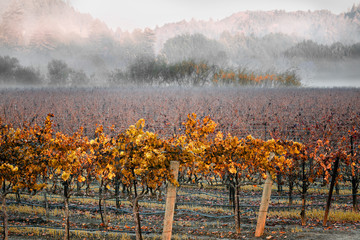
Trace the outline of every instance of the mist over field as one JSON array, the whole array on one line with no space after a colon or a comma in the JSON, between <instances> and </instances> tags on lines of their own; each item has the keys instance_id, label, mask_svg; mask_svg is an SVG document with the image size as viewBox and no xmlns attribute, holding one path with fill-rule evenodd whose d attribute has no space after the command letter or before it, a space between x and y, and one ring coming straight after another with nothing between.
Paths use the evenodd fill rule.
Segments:
<instances>
[{"instance_id":1,"label":"mist over field","mask_svg":"<svg viewBox=\"0 0 360 240\"><path fill-rule=\"evenodd\" d=\"M1 233L2 239L229 239L360 239L360 157L360 3L349 4L352 0L333 1L323 0L255 0L249 1L225 0L0 0L0 165Z\"/></svg>"},{"instance_id":2,"label":"mist over field","mask_svg":"<svg viewBox=\"0 0 360 240\"><path fill-rule=\"evenodd\" d=\"M129 31L111 28L99 19L78 11L68 1L56 0L0 0L0 83L2 87L17 86L104 86L139 85L167 86L172 85L190 86L247 85L265 87L292 86L319 87L359 87L360 41L360 5L349 6L347 12L335 14L327 10L288 12L283 10L235 12L227 17L217 20L194 20L168 23L160 27L140 29Z\"/></svg>"}]
</instances>

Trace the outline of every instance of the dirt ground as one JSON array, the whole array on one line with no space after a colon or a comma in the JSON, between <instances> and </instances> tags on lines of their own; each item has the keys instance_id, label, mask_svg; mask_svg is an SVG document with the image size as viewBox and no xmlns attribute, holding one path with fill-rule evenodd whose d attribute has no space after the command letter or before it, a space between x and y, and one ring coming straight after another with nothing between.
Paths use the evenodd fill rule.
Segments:
<instances>
[{"instance_id":1,"label":"dirt ground","mask_svg":"<svg viewBox=\"0 0 360 240\"><path fill-rule=\"evenodd\" d=\"M225 190L220 189L212 190L202 190L192 188L182 188L178 197L179 204L175 212L172 240L191 239L248 239L253 240L257 239L326 240L335 240L339 239L352 240L360 240L360 221L329 221L327 227L323 227L321 219L309 218L306 226L301 226L300 218L292 219L277 215L268 215L264 235L259 238L254 238L257 218L257 212L259 199L251 195L258 193L253 191L243 192L242 199L246 206L241 211L241 233L236 235L235 230L233 213L231 208L225 208L228 201ZM117 239L135 239L133 218L130 205L122 198L121 212L115 211L115 202L109 200L107 204L111 226L105 231L102 225L95 198L90 197L77 198L73 197L70 205L71 213L70 217L72 234L71 239L104 239L108 240ZM63 239L62 234L64 228L62 208L52 208L49 220L46 222L43 209L32 205L42 206L42 200L31 196L24 198L22 204L16 204L13 199L9 199L9 225L15 226L16 232L10 229L10 239L32 239L50 240ZM147 214L141 215L141 226L144 227L143 232L144 240L161 239L163 220L163 213L155 214L164 210L164 200L145 199L140 204L140 211ZM349 209L349 198L341 201L336 201L337 208ZM50 206L61 204L61 199L54 195ZM274 200L273 205L278 204L278 200ZM0 219L0 230L2 224Z\"/></svg>"},{"instance_id":2,"label":"dirt ground","mask_svg":"<svg viewBox=\"0 0 360 240\"><path fill-rule=\"evenodd\" d=\"M190 227L174 226L172 239L194 239L205 240L226 239L224 240L235 239L264 240L266 239L281 240L281 239L296 240L300 239L305 240L355 240L360 240L360 223L342 223L344 224L329 223L328 227L315 226L311 226L312 224L305 226L300 226L295 220L293 224L277 224L270 219L265 229L264 235L258 238L254 237L255 225L254 223L243 223L241 226L241 234L237 235L234 230L230 218L228 224L223 221L219 227L220 228L196 226ZM22 239L27 240L58 239L62 239L61 235L57 237L53 235L43 234L41 237L30 234L23 234L19 233L16 235L10 235L10 239L18 240ZM135 234L131 233L122 234L120 232L117 237L106 237L106 235L94 237L81 237L73 236L71 239L124 239L135 239ZM161 231L157 231L157 233L144 233L143 235L144 239L161 239Z\"/></svg>"}]
</instances>

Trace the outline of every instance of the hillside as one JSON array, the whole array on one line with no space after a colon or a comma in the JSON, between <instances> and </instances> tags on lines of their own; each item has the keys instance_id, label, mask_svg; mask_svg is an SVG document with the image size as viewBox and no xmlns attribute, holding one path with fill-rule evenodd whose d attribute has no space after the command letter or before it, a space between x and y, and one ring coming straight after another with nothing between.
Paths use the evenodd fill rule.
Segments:
<instances>
[{"instance_id":1,"label":"hillside","mask_svg":"<svg viewBox=\"0 0 360 240\"><path fill-rule=\"evenodd\" d=\"M200 33L212 39L219 39L223 33L248 36L262 37L271 33L281 33L299 40L312 40L321 44L331 44L335 42L341 42L347 44L352 44L360 41L360 5L353 6L349 12L337 15L325 10L312 12L308 11L287 12L279 10L271 11L239 12L218 21L199 21L195 20L170 23L154 29L155 37L155 49L159 50L167 40L178 35ZM59 44L81 43L94 38L104 37L121 39L124 33L119 30L116 34L111 30L104 23L88 14L79 13L67 3L61 0L1 0L0 5L0 41L2 45L15 46L55 48Z\"/></svg>"},{"instance_id":2,"label":"hillside","mask_svg":"<svg viewBox=\"0 0 360 240\"><path fill-rule=\"evenodd\" d=\"M161 48L163 43L168 39L183 34L189 34L200 33L210 38L218 39L225 32L235 35L240 35L262 37L271 33L281 33L290 36L299 40L311 40L323 44L331 44L335 42L341 42L347 44L351 44L360 41L360 4L356 7L354 5L350 12L337 15L326 10L309 12L299 11L295 12L275 11L259 11L253 12L249 11L236 13L224 19L217 21L200 21L192 20L188 22L184 21L176 23L169 23L155 30L158 42L157 49Z\"/></svg>"},{"instance_id":3,"label":"hillside","mask_svg":"<svg viewBox=\"0 0 360 240\"><path fill-rule=\"evenodd\" d=\"M55 48L61 44L81 43L86 40L94 36L103 35L107 36L112 34L108 27L100 21L93 19L89 14L82 14L76 11L68 4L61 0L2 0L0 7L0 40L1 44L11 47L41 47L49 49Z\"/></svg>"},{"instance_id":4,"label":"hillside","mask_svg":"<svg viewBox=\"0 0 360 240\"><path fill-rule=\"evenodd\" d=\"M172 64L186 60L202 61L225 68L229 67L234 68L243 67L253 70L274 70L282 72L295 69L303 79L322 68L328 71L329 61L336 62L331 66L338 66L339 61L344 61L344 70L331 67L336 72L347 72L357 76L357 72L353 73L353 66L358 64L360 53L360 5L355 5L347 12L340 14L334 14L326 10L286 12L281 10L267 11L252 11L238 12L220 20L199 21L195 20L172 23L153 29L138 29L131 32L123 31L119 27L115 32L103 22L89 15L78 12L65 0L0 0L0 56L9 56L18 59L20 65L34 67L38 76L48 76L49 64L52 60L61 60L77 73L86 74L94 82L101 84L104 79L117 73L117 69L124 70L132 66L157 59Z\"/></svg>"}]
</instances>

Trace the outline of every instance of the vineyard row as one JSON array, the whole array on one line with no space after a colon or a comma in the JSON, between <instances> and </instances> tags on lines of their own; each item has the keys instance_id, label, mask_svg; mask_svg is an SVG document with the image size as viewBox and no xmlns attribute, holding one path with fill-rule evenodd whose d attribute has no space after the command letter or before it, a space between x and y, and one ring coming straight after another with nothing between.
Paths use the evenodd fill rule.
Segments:
<instances>
[{"instance_id":1,"label":"vineyard row","mask_svg":"<svg viewBox=\"0 0 360 240\"><path fill-rule=\"evenodd\" d=\"M97 126L93 140L83 135L82 129L70 135L54 131L52 117L50 113L42 125L24 123L22 128L14 128L1 122L0 137L0 177L4 232L4 239L7 239L7 229L6 196L10 193L17 193L24 190L34 193L44 190L48 191L62 189L65 209L65 236L69 237L69 200L77 188L85 186L87 190L93 181L99 182L98 193L101 218L104 225L108 223L106 216L106 208L102 209L108 189L113 188L117 197L122 186L132 204L137 239L141 239L141 229L139 213L139 200L149 193L159 191L166 182L176 185L180 183L209 181L219 179L229 186L235 208L236 232L240 231L240 222L236 213L239 209L238 198L241 185L246 181L258 182L261 178L265 179L270 176L279 183L288 181L290 196L295 184L300 184L303 210L305 217L306 197L309 186L320 180L325 183L331 180L332 187L340 179L352 182L354 210L358 210L356 196L360 180L360 159L358 158L359 146L354 146L352 138L357 132L350 132L350 138L342 137L335 145L326 138L303 144L278 138L266 141L249 136L241 138L216 130L217 124L208 117L197 118L196 114L189 114L187 120L183 123L184 129L181 133L175 134L170 138L161 138L157 133L144 130L145 120L141 119L134 125L118 133L113 127L114 136L106 135L101 125ZM171 173L170 164L173 160L180 163L179 180Z\"/></svg>"}]
</instances>

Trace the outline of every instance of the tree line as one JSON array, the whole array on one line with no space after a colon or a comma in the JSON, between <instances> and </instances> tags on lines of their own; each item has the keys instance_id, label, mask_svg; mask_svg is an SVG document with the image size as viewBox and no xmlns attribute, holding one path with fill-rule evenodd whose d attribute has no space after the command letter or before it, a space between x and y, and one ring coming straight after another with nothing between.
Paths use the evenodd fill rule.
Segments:
<instances>
[{"instance_id":1,"label":"tree line","mask_svg":"<svg viewBox=\"0 0 360 240\"><path fill-rule=\"evenodd\" d=\"M90 83L90 79L84 72L80 70L76 70L68 66L64 61L60 60L53 60L48 63L47 70L48 70L46 75L42 74L40 70L33 67L28 67L22 66L17 58L8 56L0 56L0 83L4 86L43 86L47 85L54 86L85 86Z\"/></svg>"},{"instance_id":2,"label":"tree line","mask_svg":"<svg viewBox=\"0 0 360 240\"><path fill-rule=\"evenodd\" d=\"M284 56L291 58L302 58L316 60L334 60L347 59L345 58L351 59L355 59L360 57L360 43L349 45L345 45L339 42L334 43L331 45L326 45L320 44L310 40L308 40L299 43L285 51Z\"/></svg>"},{"instance_id":3,"label":"tree line","mask_svg":"<svg viewBox=\"0 0 360 240\"><path fill-rule=\"evenodd\" d=\"M52 50L40 50L36 52L31 49L25 54L18 50L14 51L15 55L24 57L0 56L0 82L4 85L30 85L71 86L135 84L176 85L203 85L212 82L215 72L220 71L236 73L245 69L248 75L287 74L297 65L298 60L312 60L316 62L323 60L350 60L360 58L359 43L348 45L338 42L331 45L323 45L310 40L300 41L283 34L269 34L262 37L248 36L241 34L233 35L225 31L217 40L208 38L201 34L189 34L179 35L169 39L159 49L155 49L155 34L150 30L145 31L135 31L131 34L124 35L120 42L114 42L104 38L99 43L79 45L61 45ZM209 67L200 78L191 64L201 65L205 64ZM21 65L19 60L24 59L39 67L26 67ZM299 76L297 72L292 71L291 75L299 80ZM282 69L269 71L265 69Z\"/></svg>"},{"instance_id":4,"label":"tree line","mask_svg":"<svg viewBox=\"0 0 360 240\"><path fill-rule=\"evenodd\" d=\"M226 85L239 86L278 87L290 86L295 87L301 86L300 78L296 72L291 70L283 72L268 71L268 72L253 71L249 69L241 67L237 68L223 67L203 61L185 60L180 62L168 63L164 59L146 58L139 58L125 70L115 69L109 76L109 84L113 85L126 84L144 85L177 86L228 86Z\"/></svg>"},{"instance_id":5,"label":"tree line","mask_svg":"<svg viewBox=\"0 0 360 240\"><path fill-rule=\"evenodd\" d=\"M144 85L148 86L155 85L165 86L169 85L182 86L198 86L229 85L252 86L266 86L270 87L279 86L301 86L300 79L294 71L289 71L282 73L262 73L251 71L245 68L232 69L228 68L224 69L219 66L202 61L198 62L191 60L173 63L167 63L166 60L147 57L139 57L124 70L117 69L107 74L105 85ZM67 63L61 60L53 60L48 63L46 76L42 75L39 70L29 67L25 67L21 66L17 58L13 58L8 56L0 57L0 81L5 86L21 85L58 86L66 87L83 86L90 86L94 84L94 80L83 71L70 68Z\"/></svg>"}]
</instances>

